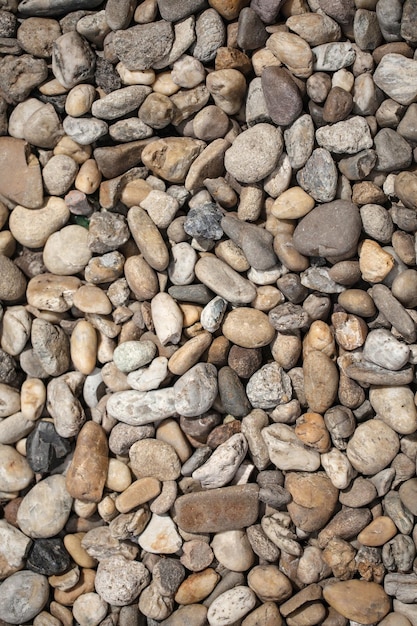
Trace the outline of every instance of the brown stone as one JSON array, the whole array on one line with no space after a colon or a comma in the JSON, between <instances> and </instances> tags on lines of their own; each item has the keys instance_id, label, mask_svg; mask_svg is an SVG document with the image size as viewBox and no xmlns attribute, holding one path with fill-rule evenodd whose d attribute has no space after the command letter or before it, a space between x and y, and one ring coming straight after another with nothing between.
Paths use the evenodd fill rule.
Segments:
<instances>
[{"instance_id":1,"label":"brown stone","mask_svg":"<svg viewBox=\"0 0 417 626\"><path fill-rule=\"evenodd\" d=\"M326 601L336 610L342 615L348 619L364 624L372 624L381 620L390 610L390 602L389 598L381 586L377 583L358 580L350 580L327 585L323 591L323 595Z\"/></svg>"},{"instance_id":2,"label":"brown stone","mask_svg":"<svg viewBox=\"0 0 417 626\"><path fill-rule=\"evenodd\" d=\"M221 47L217 49L215 61L215 70L228 69L236 69L244 74L248 74L252 70L252 65L248 56L243 52L237 48L229 47Z\"/></svg>"},{"instance_id":3,"label":"brown stone","mask_svg":"<svg viewBox=\"0 0 417 626\"><path fill-rule=\"evenodd\" d=\"M122 513L126 513L158 496L161 491L161 485L160 481L153 477L144 477L135 481L120 494L115 500L116 508Z\"/></svg>"},{"instance_id":4,"label":"brown stone","mask_svg":"<svg viewBox=\"0 0 417 626\"><path fill-rule=\"evenodd\" d=\"M92 421L88 421L83 427L78 435L74 455L66 476L66 488L71 496L85 502L100 502L107 475L109 458L108 457L108 450L107 437L103 428L98 424Z\"/></svg>"},{"instance_id":5,"label":"brown stone","mask_svg":"<svg viewBox=\"0 0 417 626\"><path fill-rule=\"evenodd\" d=\"M258 517L258 486L253 484L226 487L191 493L179 497L176 501L174 507L176 524L184 531L193 533L220 532L243 528L254 524Z\"/></svg>"},{"instance_id":6,"label":"brown stone","mask_svg":"<svg viewBox=\"0 0 417 626\"><path fill-rule=\"evenodd\" d=\"M305 357L303 365L305 394L310 411L316 412L322 414L332 405L337 395L338 383L339 379L337 367L331 359L322 352L316 350L311 352Z\"/></svg>"},{"instance_id":7,"label":"brown stone","mask_svg":"<svg viewBox=\"0 0 417 626\"><path fill-rule=\"evenodd\" d=\"M324 453L329 451L331 444L330 436L325 424L323 416L317 413L306 413L299 418L298 419L295 428L295 434L302 440L304 444L316 450L320 453Z\"/></svg>"},{"instance_id":8,"label":"brown stone","mask_svg":"<svg viewBox=\"0 0 417 626\"><path fill-rule=\"evenodd\" d=\"M238 17L240 12L243 8L249 4L250 0L209 0L209 5L213 8L223 17L227 20L233 20Z\"/></svg>"},{"instance_id":9,"label":"brown stone","mask_svg":"<svg viewBox=\"0 0 417 626\"><path fill-rule=\"evenodd\" d=\"M63 590L56 588L54 592L54 600L58 603L65 606L72 606L75 600L81 595L87 593L94 592L95 588L94 584L96 571L92 569L82 569L80 572L80 576L78 581L74 586L67 590Z\"/></svg>"},{"instance_id":10,"label":"brown stone","mask_svg":"<svg viewBox=\"0 0 417 626\"><path fill-rule=\"evenodd\" d=\"M330 480L325 473L321 472L314 474L307 472L293 472L286 475L285 487L291 494L292 498L292 502L288 503L287 507L293 522L297 527L306 532L313 532L319 530L328 522L336 506L338 498L338 491L332 484Z\"/></svg>"},{"instance_id":11,"label":"brown stone","mask_svg":"<svg viewBox=\"0 0 417 626\"><path fill-rule=\"evenodd\" d=\"M325 122L332 123L338 122L347 118L353 107L353 96L347 91L340 87L333 87L330 91L326 99L323 109L323 119Z\"/></svg>"},{"instance_id":12,"label":"brown stone","mask_svg":"<svg viewBox=\"0 0 417 626\"><path fill-rule=\"evenodd\" d=\"M391 539L397 534L397 529L394 523L390 517L382 515L376 518L358 534L358 541L362 543L363 545L375 547L383 545Z\"/></svg>"},{"instance_id":13,"label":"brown stone","mask_svg":"<svg viewBox=\"0 0 417 626\"><path fill-rule=\"evenodd\" d=\"M199 140L186 137L168 137L163 139L158 139L152 138L152 142L143 150L142 156L142 160L145 166L149 168L154 174L173 183L183 183L189 170L191 163L195 160L205 147L205 143Z\"/></svg>"},{"instance_id":14,"label":"brown stone","mask_svg":"<svg viewBox=\"0 0 417 626\"><path fill-rule=\"evenodd\" d=\"M103 176L110 179L117 177L136 165L140 163L145 147L151 142L156 140L153 136L152 138L144 139L114 146L108 146L96 148L93 153L98 167Z\"/></svg>"}]
</instances>

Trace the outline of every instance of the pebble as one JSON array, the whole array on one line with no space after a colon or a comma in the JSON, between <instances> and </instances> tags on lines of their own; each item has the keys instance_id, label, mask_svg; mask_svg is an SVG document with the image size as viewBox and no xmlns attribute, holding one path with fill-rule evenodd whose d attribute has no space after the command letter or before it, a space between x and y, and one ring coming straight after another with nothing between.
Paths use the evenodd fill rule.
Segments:
<instances>
[{"instance_id":1,"label":"pebble","mask_svg":"<svg viewBox=\"0 0 417 626\"><path fill-rule=\"evenodd\" d=\"M409 105L414 101L417 94L413 86L412 78L415 74L417 70L417 65L415 61L400 54L391 53L384 56L377 67L374 73L374 83L381 89L391 98L400 104L405 105Z\"/></svg>"},{"instance_id":2,"label":"pebble","mask_svg":"<svg viewBox=\"0 0 417 626\"><path fill-rule=\"evenodd\" d=\"M182 540L176 529L175 524L169 516L161 516L154 513L145 529L141 534L139 540L139 544L141 548L152 554L172 554L177 552L182 547Z\"/></svg>"},{"instance_id":3,"label":"pebble","mask_svg":"<svg viewBox=\"0 0 417 626\"><path fill-rule=\"evenodd\" d=\"M200 572L191 574L180 586L175 596L175 599L178 604L183 605L198 604L213 591L220 577L218 573L215 570L208 568Z\"/></svg>"},{"instance_id":4,"label":"pebble","mask_svg":"<svg viewBox=\"0 0 417 626\"><path fill-rule=\"evenodd\" d=\"M292 501L288 505L288 510L291 516L292 521L297 527L306 532L313 532L324 527L331 517L334 512L337 503L338 495L338 489L323 472L314 474L302 471L288 473L285 481L285 485L292 497Z\"/></svg>"},{"instance_id":5,"label":"pebble","mask_svg":"<svg viewBox=\"0 0 417 626\"><path fill-rule=\"evenodd\" d=\"M98 502L102 499L102 494L107 476L108 466L108 449L107 440L103 428L94 422L89 421L82 428L78 434L76 447L74 451L74 455L66 475L66 486L69 494L74 498L88 502Z\"/></svg>"},{"instance_id":6,"label":"pebble","mask_svg":"<svg viewBox=\"0 0 417 626\"><path fill-rule=\"evenodd\" d=\"M238 585L232 589L226 591L216 598L211 604L208 610L207 617L210 626L227 626L232 624L243 617L253 609L256 603L256 597L253 591L248 587L242 585Z\"/></svg>"},{"instance_id":7,"label":"pebble","mask_svg":"<svg viewBox=\"0 0 417 626\"><path fill-rule=\"evenodd\" d=\"M1 593L0 608L0 618L7 623L17 624L30 621L40 613L47 603L49 594L49 587L47 577L28 570L15 573L1 583L0 588Z\"/></svg>"},{"instance_id":8,"label":"pebble","mask_svg":"<svg viewBox=\"0 0 417 626\"><path fill-rule=\"evenodd\" d=\"M143 563L126 559L125 557L116 555L101 560L97 568L97 573L95 579L95 590L104 601L116 606L126 606L136 600L140 593L148 584L150 579L150 575Z\"/></svg>"},{"instance_id":9,"label":"pebble","mask_svg":"<svg viewBox=\"0 0 417 626\"><path fill-rule=\"evenodd\" d=\"M70 557L61 539L57 538L39 539L34 541L28 553L27 564L28 569L37 573L48 576L60 574L68 570L71 562Z\"/></svg>"},{"instance_id":10,"label":"pebble","mask_svg":"<svg viewBox=\"0 0 417 626\"><path fill-rule=\"evenodd\" d=\"M323 591L323 595L326 601L337 611L347 618L362 623L372 623L380 620L387 615L390 609L390 604L389 599L381 586L376 583L359 580L337 582L333 585L326 586Z\"/></svg>"},{"instance_id":11,"label":"pebble","mask_svg":"<svg viewBox=\"0 0 417 626\"><path fill-rule=\"evenodd\" d=\"M277 128L269 124L261 123L254 126L243 132L237 136L232 145L225 153L225 167L227 171L239 181L248 184L258 182L270 174L276 167L283 148L283 141L281 133ZM253 152L255 144L257 148Z\"/></svg>"},{"instance_id":12,"label":"pebble","mask_svg":"<svg viewBox=\"0 0 417 626\"><path fill-rule=\"evenodd\" d=\"M279 126L289 126L297 119L302 110L302 97L297 85L288 73L282 68L274 66L266 66L261 75L262 83L262 87L268 112L273 122Z\"/></svg>"},{"instance_id":13,"label":"pebble","mask_svg":"<svg viewBox=\"0 0 417 626\"><path fill-rule=\"evenodd\" d=\"M106 602L102 600L98 594L93 592L89 592L81 595L75 601L73 605L73 614L75 618L81 626L95 626L100 623L106 617L108 606Z\"/></svg>"},{"instance_id":14,"label":"pebble","mask_svg":"<svg viewBox=\"0 0 417 626\"><path fill-rule=\"evenodd\" d=\"M277 468L283 470L316 471L320 464L320 457L317 452L304 447L303 443L295 434L291 428L285 424L274 423L261 430L261 433L267 446L269 455L271 462L275 464Z\"/></svg>"},{"instance_id":15,"label":"pebble","mask_svg":"<svg viewBox=\"0 0 417 626\"><path fill-rule=\"evenodd\" d=\"M50 476L39 482L33 487L23 499L20 505L17 516L17 522L21 530L28 536L34 539L48 538L57 535L64 527L68 519L70 513L72 502L72 498L66 489L65 482L65 477L59 474Z\"/></svg>"},{"instance_id":16,"label":"pebble","mask_svg":"<svg viewBox=\"0 0 417 626\"><path fill-rule=\"evenodd\" d=\"M388 466L398 451L399 447L399 442L397 434L386 424L380 420L375 419L371 419L357 427L347 446L347 455L354 468L366 475L373 475Z\"/></svg>"},{"instance_id":17,"label":"pebble","mask_svg":"<svg viewBox=\"0 0 417 626\"><path fill-rule=\"evenodd\" d=\"M372 147L373 143L369 126L365 119L358 116L355 116L347 121L341 121L329 126L323 126L316 131L316 139L320 147L324 148L335 154L347 153L348 154L355 154L361 151Z\"/></svg>"},{"instance_id":18,"label":"pebble","mask_svg":"<svg viewBox=\"0 0 417 626\"><path fill-rule=\"evenodd\" d=\"M3 519L0 522L0 536L2 540L1 545L1 565L0 572L2 581L3 580L18 571L24 568L26 556L31 545L31 539L22 533L16 528Z\"/></svg>"}]
</instances>

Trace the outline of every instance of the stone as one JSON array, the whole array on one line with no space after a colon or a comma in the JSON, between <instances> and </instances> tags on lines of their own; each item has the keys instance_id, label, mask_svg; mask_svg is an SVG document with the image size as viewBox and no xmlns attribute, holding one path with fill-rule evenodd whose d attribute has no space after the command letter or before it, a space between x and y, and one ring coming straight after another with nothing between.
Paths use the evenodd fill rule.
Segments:
<instances>
[{"instance_id":1,"label":"stone","mask_svg":"<svg viewBox=\"0 0 417 626\"><path fill-rule=\"evenodd\" d=\"M73 607L73 614L75 619L83 626L89 626L99 620L104 620L107 613L108 607L107 603L96 593L91 592L80 595L74 602Z\"/></svg>"},{"instance_id":2,"label":"stone","mask_svg":"<svg viewBox=\"0 0 417 626\"><path fill-rule=\"evenodd\" d=\"M292 501L287 506L289 512L292 520L296 527L306 532L314 532L324 527L331 517L334 512L337 503L338 495L338 490L324 473L311 474L306 472L293 472L286 475L285 486L289 491L292 497Z\"/></svg>"},{"instance_id":3,"label":"stone","mask_svg":"<svg viewBox=\"0 0 417 626\"><path fill-rule=\"evenodd\" d=\"M172 480L176 480L180 474L180 462L177 454L171 444L158 440L145 438L132 444L130 448L129 453L132 471L137 478L152 477L161 481Z\"/></svg>"},{"instance_id":4,"label":"stone","mask_svg":"<svg viewBox=\"0 0 417 626\"><path fill-rule=\"evenodd\" d=\"M405 340L411 343L415 341L416 335L414 324L407 312L401 304L392 294L388 287L379 283L372 288L372 297L378 310L386 317L397 331L403 336Z\"/></svg>"},{"instance_id":5,"label":"stone","mask_svg":"<svg viewBox=\"0 0 417 626\"><path fill-rule=\"evenodd\" d=\"M157 350L155 344L150 341L126 341L119 345L114 352L113 359L119 370L128 373L140 368L152 361L156 354Z\"/></svg>"},{"instance_id":6,"label":"stone","mask_svg":"<svg viewBox=\"0 0 417 626\"><path fill-rule=\"evenodd\" d=\"M256 295L256 291L252 284L246 279L241 276L228 265L213 255L208 255L199 259L195 266L195 272L198 279L207 287L226 300L235 304L247 304L253 300ZM207 304L210 298L202 304ZM184 299L189 301L189 297Z\"/></svg>"},{"instance_id":7,"label":"stone","mask_svg":"<svg viewBox=\"0 0 417 626\"><path fill-rule=\"evenodd\" d=\"M167 137L169 138L155 140L148 144L144 149L141 156L143 163L157 175L170 182L177 183L183 183L185 179L191 164L203 150L204 142L187 137Z\"/></svg>"},{"instance_id":8,"label":"stone","mask_svg":"<svg viewBox=\"0 0 417 626\"><path fill-rule=\"evenodd\" d=\"M412 157L411 147L404 138L392 129L388 128L383 128L374 136L374 142L377 155L377 162L375 167L375 171L389 172L408 168L411 163Z\"/></svg>"},{"instance_id":9,"label":"stone","mask_svg":"<svg viewBox=\"0 0 417 626\"><path fill-rule=\"evenodd\" d=\"M371 624L382 619L390 611L390 602L388 597L381 586L376 583L359 580L351 580L347 581L342 581L325 587L323 591L323 595L325 599L331 606L345 617L359 622L363 624Z\"/></svg>"},{"instance_id":10,"label":"stone","mask_svg":"<svg viewBox=\"0 0 417 626\"><path fill-rule=\"evenodd\" d=\"M307 42L302 38L292 33L286 32L278 32L272 34L266 43L267 48L272 51L277 58L286 66L292 75L301 78L308 78L312 73L313 57L311 49Z\"/></svg>"},{"instance_id":11,"label":"stone","mask_svg":"<svg viewBox=\"0 0 417 626\"><path fill-rule=\"evenodd\" d=\"M267 66L262 73L262 87L268 112L273 122L279 126L288 126L294 122L300 115L302 108L302 96L296 84L289 73L280 67L272 66Z\"/></svg>"},{"instance_id":12,"label":"stone","mask_svg":"<svg viewBox=\"0 0 417 626\"><path fill-rule=\"evenodd\" d=\"M413 77L417 71L417 63L413 60L406 57L400 54L391 53L384 56L375 71L373 76L375 84L387 94L390 98L403 105L408 105L414 102L417 96L416 90L413 87Z\"/></svg>"},{"instance_id":13,"label":"stone","mask_svg":"<svg viewBox=\"0 0 417 626\"><path fill-rule=\"evenodd\" d=\"M214 569L208 568L200 572L191 574L185 580L180 586L175 596L175 601L182 605L196 604L200 602L212 592L220 577Z\"/></svg>"},{"instance_id":14,"label":"stone","mask_svg":"<svg viewBox=\"0 0 417 626\"><path fill-rule=\"evenodd\" d=\"M0 572L0 579L3 580L20 570L24 569L26 558L32 542L30 538L25 535L12 525L8 523L4 518L0 522L0 534L1 540L0 559L1 563Z\"/></svg>"},{"instance_id":15,"label":"stone","mask_svg":"<svg viewBox=\"0 0 417 626\"><path fill-rule=\"evenodd\" d=\"M389 516L380 516L375 518L372 522L361 531L358 536L358 541L367 546L382 546L391 539L397 532L397 528Z\"/></svg>"},{"instance_id":16,"label":"stone","mask_svg":"<svg viewBox=\"0 0 417 626\"><path fill-rule=\"evenodd\" d=\"M247 384L246 390L250 403L254 408L267 409L274 409L277 405L286 403L291 400L292 394L291 382L288 376L280 366L276 363L270 363L265 365L252 375Z\"/></svg>"},{"instance_id":17,"label":"stone","mask_svg":"<svg viewBox=\"0 0 417 626\"><path fill-rule=\"evenodd\" d=\"M103 120L99 120L95 118L73 117L68 115L63 122L63 129L68 136L81 145L89 145L93 143L101 137L107 134L108 130L108 124Z\"/></svg>"},{"instance_id":18,"label":"stone","mask_svg":"<svg viewBox=\"0 0 417 626\"><path fill-rule=\"evenodd\" d=\"M290 160L291 165L296 171L305 165L313 150L314 146L314 125L311 116L307 115L302 115L290 127L284 131L284 138L286 151Z\"/></svg>"},{"instance_id":19,"label":"stone","mask_svg":"<svg viewBox=\"0 0 417 626\"><path fill-rule=\"evenodd\" d=\"M52 376L59 376L66 372L69 366L70 356L68 339L63 330L57 326L41 319L35 319L32 324L31 335L33 350L43 367L45 372Z\"/></svg>"},{"instance_id":20,"label":"stone","mask_svg":"<svg viewBox=\"0 0 417 626\"><path fill-rule=\"evenodd\" d=\"M29 551L26 565L28 569L42 575L48 576L61 574L69 569L71 563L70 556L65 548L61 539L57 538L50 538L48 539L38 539L34 541Z\"/></svg>"},{"instance_id":21,"label":"stone","mask_svg":"<svg viewBox=\"0 0 417 626\"><path fill-rule=\"evenodd\" d=\"M296 15L292 15L287 19L286 24L290 30L295 32L312 46L316 46L330 42L340 40L340 28L336 22L326 14L314 13L307 12Z\"/></svg>"},{"instance_id":22,"label":"stone","mask_svg":"<svg viewBox=\"0 0 417 626\"><path fill-rule=\"evenodd\" d=\"M74 224L65 227L51 234L45 244L43 252L43 257L45 265L49 272L60 275L68 275L75 274L83 270L91 258L92 254L87 244L88 236L88 231L81 226Z\"/></svg>"},{"instance_id":23,"label":"stone","mask_svg":"<svg viewBox=\"0 0 417 626\"><path fill-rule=\"evenodd\" d=\"M18 624L31 620L42 611L48 600L49 592L48 580L45 576L26 570L13 574L0 585L1 596L0 605L0 617L5 623Z\"/></svg>"},{"instance_id":24,"label":"stone","mask_svg":"<svg viewBox=\"0 0 417 626\"><path fill-rule=\"evenodd\" d=\"M320 464L320 456L316 451L306 448L290 427L285 424L274 423L262 429L261 434L264 439L267 446L270 460L278 469L285 470L295 470L313 472L317 470Z\"/></svg>"},{"instance_id":25,"label":"stone","mask_svg":"<svg viewBox=\"0 0 417 626\"><path fill-rule=\"evenodd\" d=\"M78 168L77 165L71 157L64 155L56 155L50 159L44 168L42 174L45 188L51 196L57 196L65 194L69 189L73 183L78 172Z\"/></svg>"},{"instance_id":26,"label":"stone","mask_svg":"<svg viewBox=\"0 0 417 626\"><path fill-rule=\"evenodd\" d=\"M113 44L118 57L129 70L147 70L169 53L172 47L174 39L173 29L170 23L164 20L160 20L149 24L140 24L124 30L120 30L116 32L113 38Z\"/></svg>"},{"instance_id":27,"label":"stone","mask_svg":"<svg viewBox=\"0 0 417 626\"><path fill-rule=\"evenodd\" d=\"M175 383L174 388L175 407L178 413L187 417L194 417L200 415L211 408L217 394L217 372L214 366L209 363L198 363L191 368Z\"/></svg>"},{"instance_id":28,"label":"stone","mask_svg":"<svg viewBox=\"0 0 417 626\"><path fill-rule=\"evenodd\" d=\"M207 461L192 473L192 478L200 482L203 488L210 489L222 487L229 483L232 479L246 455L247 449L247 442L243 434L238 433L233 435L225 442L218 446Z\"/></svg>"},{"instance_id":29,"label":"stone","mask_svg":"<svg viewBox=\"0 0 417 626\"><path fill-rule=\"evenodd\" d=\"M9 224L10 229L15 239L21 244L30 248L39 248L43 246L50 235L65 226L69 218L70 214L65 202L59 198L50 197L41 208L37 209L36 220L33 219L33 211L23 206L17 205L10 215Z\"/></svg>"},{"instance_id":30,"label":"stone","mask_svg":"<svg viewBox=\"0 0 417 626\"><path fill-rule=\"evenodd\" d=\"M225 26L218 12L214 8L209 8L201 13L197 18L195 27L196 41L192 48L192 53L195 58L204 63L211 61L215 58L217 49L224 45L225 41Z\"/></svg>"},{"instance_id":31,"label":"stone","mask_svg":"<svg viewBox=\"0 0 417 626\"><path fill-rule=\"evenodd\" d=\"M36 59L29 54L24 54L18 57L7 54L2 58L1 66L0 93L6 102L10 104L16 104L25 100L29 95L31 91L43 82L47 78L48 72L45 60L41 59Z\"/></svg>"},{"instance_id":32,"label":"stone","mask_svg":"<svg viewBox=\"0 0 417 626\"><path fill-rule=\"evenodd\" d=\"M106 436L102 427L94 422L89 421L82 428L78 434L76 445L73 458L66 475L66 488L71 496L80 500L88 502L100 502L107 475L108 467L108 448Z\"/></svg>"},{"instance_id":33,"label":"stone","mask_svg":"<svg viewBox=\"0 0 417 626\"><path fill-rule=\"evenodd\" d=\"M59 436L56 431L54 426L51 422L43 421L39 421L28 437L26 443L26 457L29 464L34 472L43 473L47 473L62 461L69 453L71 448L67 439Z\"/></svg>"},{"instance_id":34,"label":"stone","mask_svg":"<svg viewBox=\"0 0 417 626\"><path fill-rule=\"evenodd\" d=\"M40 166L37 158L30 153L30 148L27 142L11 137L0 137L1 159L0 193L10 200L17 204L20 204L29 209L34 208L41 208L43 201L42 180ZM19 177L16 176L16 172L19 172Z\"/></svg>"},{"instance_id":35,"label":"stone","mask_svg":"<svg viewBox=\"0 0 417 626\"><path fill-rule=\"evenodd\" d=\"M113 556L101 560L98 565L97 572L95 579L95 587L97 592L102 599L110 604L117 606L126 606L136 600L140 593L149 583L150 579L150 575L143 563L136 561L129 560L122 556Z\"/></svg>"},{"instance_id":36,"label":"stone","mask_svg":"<svg viewBox=\"0 0 417 626\"><path fill-rule=\"evenodd\" d=\"M165 243L160 232L152 220L144 210L137 206L133 206L128 213L127 219L130 230L137 245L144 258L151 268L157 271L161 271L165 270L169 262L169 254Z\"/></svg>"},{"instance_id":37,"label":"stone","mask_svg":"<svg viewBox=\"0 0 417 626\"><path fill-rule=\"evenodd\" d=\"M358 116L354 116L348 120L338 122L330 126L323 126L316 131L316 139L320 147L322 147L336 154L346 153L349 154L355 154L362 150L373 147L373 142L368 124L364 118Z\"/></svg>"},{"instance_id":38,"label":"stone","mask_svg":"<svg viewBox=\"0 0 417 626\"><path fill-rule=\"evenodd\" d=\"M248 587L241 585L233 588L219 595L210 605L207 615L208 623L212 626L220 626L223 624L231 624L243 617L253 609L256 603L256 597L254 592Z\"/></svg>"},{"instance_id":39,"label":"stone","mask_svg":"<svg viewBox=\"0 0 417 626\"><path fill-rule=\"evenodd\" d=\"M21 299L26 289L26 280L20 269L15 265L11 259L4 255L0 255L0 298L7 302L15 302Z\"/></svg>"},{"instance_id":40,"label":"stone","mask_svg":"<svg viewBox=\"0 0 417 626\"><path fill-rule=\"evenodd\" d=\"M306 162L304 167L297 172L297 181L303 190L309 194L315 200L319 202L330 202L335 198L337 185L337 169L329 151L323 148L316 148Z\"/></svg>"},{"instance_id":41,"label":"stone","mask_svg":"<svg viewBox=\"0 0 417 626\"><path fill-rule=\"evenodd\" d=\"M246 7L241 10L239 14L237 38L237 42L239 47L244 50L253 50L262 47L265 43L268 37L268 34L262 21L256 12L252 8Z\"/></svg>"},{"instance_id":42,"label":"stone","mask_svg":"<svg viewBox=\"0 0 417 626\"><path fill-rule=\"evenodd\" d=\"M215 203L204 203L206 204L191 208L186 217L184 224L184 229L187 234L193 237L201 237L207 239L219 240L223 235L223 231L220 225L222 214L220 210Z\"/></svg>"},{"instance_id":43,"label":"stone","mask_svg":"<svg viewBox=\"0 0 417 626\"><path fill-rule=\"evenodd\" d=\"M92 78L95 66L95 56L87 41L79 34L75 31L69 31L56 39L53 44L52 49L52 68L54 75L65 88L69 89Z\"/></svg>"},{"instance_id":44,"label":"stone","mask_svg":"<svg viewBox=\"0 0 417 626\"><path fill-rule=\"evenodd\" d=\"M65 485L65 477L61 475L52 475L37 483L28 493L23 499L19 508L17 517L17 521L20 528L26 535L34 539L48 538L56 535L64 528L70 513L72 502L72 498L67 491Z\"/></svg>"},{"instance_id":45,"label":"stone","mask_svg":"<svg viewBox=\"0 0 417 626\"><path fill-rule=\"evenodd\" d=\"M176 529L175 525L171 518L167 515L163 516L159 516L154 513L145 529L141 534L138 541L140 546L149 553L153 554L172 554L177 552L182 547L182 540Z\"/></svg>"},{"instance_id":46,"label":"stone","mask_svg":"<svg viewBox=\"0 0 417 626\"><path fill-rule=\"evenodd\" d=\"M249 484L221 488L214 490L190 493L179 497L176 501L174 507L176 524L184 531L194 533L215 532L221 532L249 526L256 521L258 513L258 485Z\"/></svg>"},{"instance_id":47,"label":"stone","mask_svg":"<svg viewBox=\"0 0 417 626\"><path fill-rule=\"evenodd\" d=\"M338 384L338 374L337 369L332 360L322 352L314 350L304 358L303 367L306 399L311 411L319 413L324 413L333 403L336 397Z\"/></svg>"},{"instance_id":48,"label":"stone","mask_svg":"<svg viewBox=\"0 0 417 626\"><path fill-rule=\"evenodd\" d=\"M346 452L349 459L354 468L366 475L372 475L387 467L397 453L399 448L399 443L397 434L386 424L380 420L371 419L366 422L359 425L356 429L348 444Z\"/></svg>"},{"instance_id":49,"label":"stone","mask_svg":"<svg viewBox=\"0 0 417 626\"><path fill-rule=\"evenodd\" d=\"M240 307L227 314L223 323L223 332L226 337L235 344L244 348L257 348L268 345L273 339L275 332L268 319L265 313L245 307Z\"/></svg>"},{"instance_id":50,"label":"stone","mask_svg":"<svg viewBox=\"0 0 417 626\"><path fill-rule=\"evenodd\" d=\"M274 169L282 152L283 144L281 132L277 129L269 124L262 123L250 128L239 135L225 154L225 164L226 170L241 182L248 183L253 183L261 180L270 174Z\"/></svg>"}]
</instances>

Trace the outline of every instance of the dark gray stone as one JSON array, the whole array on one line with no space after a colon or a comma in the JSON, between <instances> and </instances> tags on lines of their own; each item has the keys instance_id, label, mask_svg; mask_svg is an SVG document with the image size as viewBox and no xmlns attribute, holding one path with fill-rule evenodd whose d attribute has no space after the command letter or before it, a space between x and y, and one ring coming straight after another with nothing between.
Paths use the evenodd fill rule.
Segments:
<instances>
[{"instance_id":1,"label":"dark gray stone","mask_svg":"<svg viewBox=\"0 0 417 626\"><path fill-rule=\"evenodd\" d=\"M261 19L257 13L252 8L246 7L240 11L238 22L237 43L242 50L254 50L263 46L269 36Z\"/></svg>"},{"instance_id":2,"label":"dark gray stone","mask_svg":"<svg viewBox=\"0 0 417 626\"><path fill-rule=\"evenodd\" d=\"M96 85L102 89L107 94L121 88L122 86L121 80L113 65L107 60L98 56L96 58L96 64L94 77Z\"/></svg>"},{"instance_id":3,"label":"dark gray stone","mask_svg":"<svg viewBox=\"0 0 417 626\"><path fill-rule=\"evenodd\" d=\"M33 89L46 80L48 73L48 68L44 59L36 59L29 55L25 54L18 57L7 55L2 58L0 62L0 95L10 104L17 104L25 100Z\"/></svg>"},{"instance_id":4,"label":"dark gray stone","mask_svg":"<svg viewBox=\"0 0 417 626\"><path fill-rule=\"evenodd\" d=\"M70 567L71 559L61 539L55 536L54 538L40 539L34 541L29 551L26 564L28 569L34 572L48 576L57 575L63 573Z\"/></svg>"},{"instance_id":5,"label":"dark gray stone","mask_svg":"<svg viewBox=\"0 0 417 626\"><path fill-rule=\"evenodd\" d=\"M340 172L350 180L363 180L370 174L376 163L377 159L377 155L375 151L371 149L366 149L350 157L348 157L339 161L338 165Z\"/></svg>"},{"instance_id":6,"label":"dark gray stone","mask_svg":"<svg viewBox=\"0 0 417 626\"><path fill-rule=\"evenodd\" d=\"M376 171L385 172L389 172L407 169L411 165L412 159L412 149L408 142L398 133L392 129L388 128L383 128L378 132L374 138L375 149L377 156L377 162L375 168Z\"/></svg>"},{"instance_id":7,"label":"dark gray stone","mask_svg":"<svg viewBox=\"0 0 417 626\"><path fill-rule=\"evenodd\" d=\"M385 41L387 42L400 41L401 39L400 33L401 25L401 21L403 8L401 0L378 0L376 7L376 13L381 31Z\"/></svg>"},{"instance_id":8,"label":"dark gray stone","mask_svg":"<svg viewBox=\"0 0 417 626\"><path fill-rule=\"evenodd\" d=\"M71 445L68 439L61 437L56 431L54 426L51 422L39 421L32 432L28 436L26 444L26 457L29 464L33 471L39 473L45 473L49 472L55 467L68 455L71 450Z\"/></svg>"},{"instance_id":9,"label":"dark gray stone","mask_svg":"<svg viewBox=\"0 0 417 626\"><path fill-rule=\"evenodd\" d=\"M157 0L158 8L162 18L165 20L172 22L176 22L185 18L208 7L207 0Z\"/></svg>"},{"instance_id":10,"label":"dark gray stone","mask_svg":"<svg viewBox=\"0 0 417 626\"><path fill-rule=\"evenodd\" d=\"M60 15L81 9L93 9L103 2L100 0L22 0L18 6L18 11L23 17L34 16L45 16L47 17Z\"/></svg>"},{"instance_id":11,"label":"dark gray stone","mask_svg":"<svg viewBox=\"0 0 417 626\"><path fill-rule=\"evenodd\" d=\"M179 301L190 302L197 304L205 305L212 300L215 295L209 288L200 283L201 284L196 284L180 286L173 286L168 289L168 293L175 299Z\"/></svg>"},{"instance_id":12,"label":"dark gray stone","mask_svg":"<svg viewBox=\"0 0 417 626\"><path fill-rule=\"evenodd\" d=\"M223 230L220 224L223 216L222 212L215 203L206 203L206 204L190 209L188 214L184 223L184 229L187 234L193 237L202 237L206 239L212 239L217 240L222 238Z\"/></svg>"},{"instance_id":13,"label":"dark gray stone","mask_svg":"<svg viewBox=\"0 0 417 626\"><path fill-rule=\"evenodd\" d=\"M265 229L241 220L229 215L225 215L220 223L224 231L242 250L248 262L254 269L262 271L269 269L277 263L277 259L273 249L273 236Z\"/></svg>"},{"instance_id":14,"label":"dark gray stone","mask_svg":"<svg viewBox=\"0 0 417 626\"><path fill-rule=\"evenodd\" d=\"M355 10L354 0L317 0L321 10L337 22L344 25L352 21L354 16Z\"/></svg>"},{"instance_id":15,"label":"dark gray stone","mask_svg":"<svg viewBox=\"0 0 417 626\"><path fill-rule=\"evenodd\" d=\"M221 368L218 374L218 381L220 398L225 412L238 418L247 416L252 408L247 397L244 386L236 372L230 366L226 366Z\"/></svg>"},{"instance_id":16,"label":"dark gray stone","mask_svg":"<svg viewBox=\"0 0 417 626\"><path fill-rule=\"evenodd\" d=\"M333 200L336 194L338 177L337 168L329 151L323 148L317 148L312 152L303 169L299 170L296 176L298 184L318 202L329 202Z\"/></svg>"},{"instance_id":17,"label":"dark gray stone","mask_svg":"<svg viewBox=\"0 0 417 626\"><path fill-rule=\"evenodd\" d=\"M256 12L264 23L269 24L274 23L278 16L280 8L284 4L285 0L251 0L250 8Z\"/></svg>"}]
</instances>

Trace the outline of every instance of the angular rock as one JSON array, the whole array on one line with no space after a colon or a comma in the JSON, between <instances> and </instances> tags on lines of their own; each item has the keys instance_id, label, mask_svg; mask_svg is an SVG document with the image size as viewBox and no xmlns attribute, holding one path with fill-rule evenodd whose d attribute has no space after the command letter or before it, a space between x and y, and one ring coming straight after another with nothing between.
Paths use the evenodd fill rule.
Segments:
<instances>
[{"instance_id":1,"label":"angular rock","mask_svg":"<svg viewBox=\"0 0 417 626\"><path fill-rule=\"evenodd\" d=\"M128 70L146 70L150 68L162 58L169 53L172 47L174 39L173 29L171 23L165 20L161 20L147 24L140 24L124 30L116 31L113 39L113 43L116 54Z\"/></svg>"}]
</instances>

